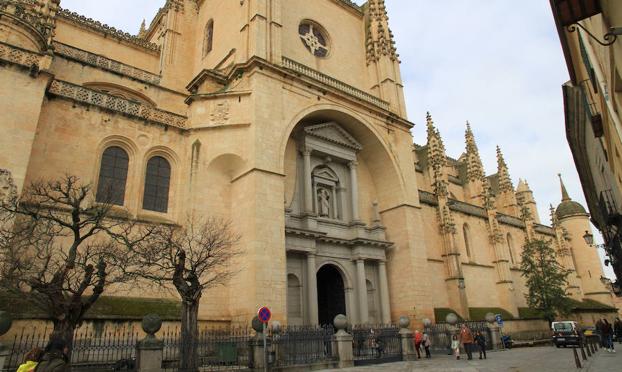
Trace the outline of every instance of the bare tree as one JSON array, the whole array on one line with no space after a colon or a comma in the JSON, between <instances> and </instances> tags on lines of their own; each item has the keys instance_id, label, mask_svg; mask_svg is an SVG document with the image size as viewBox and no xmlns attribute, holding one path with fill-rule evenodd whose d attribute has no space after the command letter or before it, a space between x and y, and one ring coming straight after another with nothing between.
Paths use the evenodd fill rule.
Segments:
<instances>
[{"instance_id":1,"label":"bare tree","mask_svg":"<svg viewBox=\"0 0 622 372\"><path fill-rule=\"evenodd\" d=\"M128 280L127 267L131 263L125 251L126 247L112 239L109 233L113 231L131 234L133 226L124 215L112 218L112 205L105 203L95 203L91 186L83 184L75 176L65 176L57 180L34 182L25 188L20 197L15 196L0 202L0 289L9 294L27 297L33 305L51 317L54 327L54 333L72 345L74 330L81 324L86 313L110 284Z\"/></svg>"},{"instance_id":2,"label":"bare tree","mask_svg":"<svg viewBox=\"0 0 622 372\"><path fill-rule=\"evenodd\" d=\"M146 234L141 234L147 238L132 241L130 235L117 235L118 239L128 246L138 264L134 267L133 274L166 288L174 287L182 300L181 329L182 347L180 351L180 371L198 371L198 315L201 297L206 289L227 283L231 277L238 272L232 268L234 258L240 254L237 244L241 238L232 231L230 222L214 217L203 220L189 218L183 226L169 225L158 225Z\"/></svg>"}]
</instances>

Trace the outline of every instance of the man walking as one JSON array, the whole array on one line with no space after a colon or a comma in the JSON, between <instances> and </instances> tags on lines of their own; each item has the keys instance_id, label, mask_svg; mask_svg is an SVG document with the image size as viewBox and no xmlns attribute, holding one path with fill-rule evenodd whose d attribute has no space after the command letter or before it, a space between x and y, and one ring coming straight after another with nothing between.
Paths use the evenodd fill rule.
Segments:
<instances>
[{"instance_id":1,"label":"man walking","mask_svg":"<svg viewBox=\"0 0 622 372\"><path fill-rule=\"evenodd\" d=\"M472 360L472 347L474 342L474 338L472 333L471 331L466 324L462 324L460 334L460 341L463 345L464 348L467 355L468 360Z\"/></svg>"},{"instance_id":2,"label":"man walking","mask_svg":"<svg viewBox=\"0 0 622 372\"><path fill-rule=\"evenodd\" d=\"M622 322L619 317L617 317L614 323L614 330L617 340L621 345L622 343Z\"/></svg>"}]
</instances>

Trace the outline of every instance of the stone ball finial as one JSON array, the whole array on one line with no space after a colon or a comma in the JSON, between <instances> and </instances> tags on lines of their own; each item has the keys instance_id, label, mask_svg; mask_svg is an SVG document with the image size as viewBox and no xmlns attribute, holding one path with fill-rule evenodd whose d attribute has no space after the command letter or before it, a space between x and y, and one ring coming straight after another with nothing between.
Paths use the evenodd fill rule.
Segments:
<instances>
[{"instance_id":1,"label":"stone ball finial","mask_svg":"<svg viewBox=\"0 0 622 372\"><path fill-rule=\"evenodd\" d=\"M4 311L0 311L0 336L1 336L7 333L10 329L11 328L13 319L12 318L8 313Z\"/></svg>"},{"instance_id":2,"label":"stone ball finial","mask_svg":"<svg viewBox=\"0 0 622 372\"><path fill-rule=\"evenodd\" d=\"M432 325L432 321L430 319L426 318L424 320L423 318L423 323L424 327L430 327Z\"/></svg>"},{"instance_id":3,"label":"stone ball finial","mask_svg":"<svg viewBox=\"0 0 622 372\"><path fill-rule=\"evenodd\" d=\"M144 316L141 323L143 331L149 336L153 336L161 329L162 325L162 320L159 315L155 314L149 314Z\"/></svg>"},{"instance_id":4,"label":"stone ball finial","mask_svg":"<svg viewBox=\"0 0 622 372\"><path fill-rule=\"evenodd\" d=\"M347 328L348 320L346 316L342 314L338 314L334 319L333 323L335 327L338 331L342 331L346 329Z\"/></svg>"},{"instance_id":5,"label":"stone ball finial","mask_svg":"<svg viewBox=\"0 0 622 372\"><path fill-rule=\"evenodd\" d=\"M263 333L263 324L259 318L257 317L259 316L254 316L251 323L251 325L254 331L258 333Z\"/></svg>"},{"instance_id":6,"label":"stone ball finial","mask_svg":"<svg viewBox=\"0 0 622 372\"><path fill-rule=\"evenodd\" d=\"M447 313L446 319L445 319L448 324L453 325L457 324L458 320L458 316L454 313L449 313L448 315Z\"/></svg>"},{"instance_id":7,"label":"stone ball finial","mask_svg":"<svg viewBox=\"0 0 622 372\"><path fill-rule=\"evenodd\" d=\"M410 321L409 317L405 316L401 316L399 319L399 325L400 329L408 329L410 325Z\"/></svg>"},{"instance_id":8,"label":"stone ball finial","mask_svg":"<svg viewBox=\"0 0 622 372\"><path fill-rule=\"evenodd\" d=\"M281 332L281 323L278 321L273 321L271 324L271 328L273 333L278 334Z\"/></svg>"},{"instance_id":9,"label":"stone ball finial","mask_svg":"<svg viewBox=\"0 0 622 372\"><path fill-rule=\"evenodd\" d=\"M488 323L494 323L496 319L496 315L490 312L486 314L485 319Z\"/></svg>"}]
</instances>

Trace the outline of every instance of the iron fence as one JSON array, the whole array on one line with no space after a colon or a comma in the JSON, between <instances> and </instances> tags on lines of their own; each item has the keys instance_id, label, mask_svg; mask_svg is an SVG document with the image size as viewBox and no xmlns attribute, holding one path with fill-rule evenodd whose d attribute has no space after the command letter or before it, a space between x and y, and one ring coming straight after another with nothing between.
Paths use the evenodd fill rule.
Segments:
<instances>
[{"instance_id":1,"label":"iron fence","mask_svg":"<svg viewBox=\"0 0 622 372\"><path fill-rule=\"evenodd\" d=\"M135 352L138 335L131 329L122 329L118 331L101 333L86 329L88 330L76 330L71 355L72 371L108 371L133 369L136 356ZM44 348L49 341L51 329L47 328L38 330L34 328L30 330L24 329L19 333L15 335L9 348L9 354L2 372L13 372L24 362L24 358L27 353L35 348Z\"/></svg>"},{"instance_id":2,"label":"iron fence","mask_svg":"<svg viewBox=\"0 0 622 372\"><path fill-rule=\"evenodd\" d=\"M353 344L354 364L359 365L394 362L402 360L402 345L398 327L390 325L382 326L360 326L354 327L351 331L353 338Z\"/></svg>"},{"instance_id":3,"label":"iron fence","mask_svg":"<svg viewBox=\"0 0 622 372\"><path fill-rule=\"evenodd\" d=\"M251 361L251 352L250 343L252 339L252 330L245 328L237 328L235 329L226 329L204 330L199 333L197 348L199 359L199 366L202 371L220 371L243 370L247 369ZM173 328L166 330L160 334L164 343L163 358L162 369L167 372L175 372L180 371L180 357L181 351L190 345L181 340L181 334L179 328Z\"/></svg>"},{"instance_id":4,"label":"iron fence","mask_svg":"<svg viewBox=\"0 0 622 372\"><path fill-rule=\"evenodd\" d=\"M452 336L455 335L459 337L459 331L462 324L466 324L475 338L476 332L481 332L486 340L486 350L492 350L493 348L491 331L486 322L477 322L469 321L467 322L461 322L453 326L446 323L439 323L428 326L424 330L427 334L431 344L430 349L431 353L442 354L451 354L451 346Z\"/></svg>"},{"instance_id":5,"label":"iron fence","mask_svg":"<svg viewBox=\"0 0 622 372\"><path fill-rule=\"evenodd\" d=\"M283 367L301 365L311 365L321 363L328 363L337 361L338 356L334 339L334 328L331 326L323 327L317 326L311 326L297 327L292 326L282 328L278 330L271 330L269 334L272 346L271 350L272 354L271 359L273 367Z\"/></svg>"}]
</instances>

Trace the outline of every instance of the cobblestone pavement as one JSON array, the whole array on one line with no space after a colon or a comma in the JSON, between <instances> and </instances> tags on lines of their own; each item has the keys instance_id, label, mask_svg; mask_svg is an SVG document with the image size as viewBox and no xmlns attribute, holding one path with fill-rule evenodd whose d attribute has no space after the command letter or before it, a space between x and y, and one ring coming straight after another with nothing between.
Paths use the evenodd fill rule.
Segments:
<instances>
[{"instance_id":1,"label":"cobblestone pavement","mask_svg":"<svg viewBox=\"0 0 622 372\"><path fill-rule=\"evenodd\" d=\"M587 362L582 362L584 368L576 369L573 352L571 348L538 347L514 349L509 351L489 352L487 360L479 360L474 354L474 360L470 361L462 359L457 361L452 357L444 355L433 355L433 359L427 360L423 359L411 362L405 362L364 367L358 367L340 370L346 372L356 372L389 371L393 372L422 371L451 372L494 372L501 371L524 372L559 372L586 371L601 372L614 371L618 372L622 371L622 344L617 353L609 353L601 349L595 357L589 358Z\"/></svg>"}]
</instances>

